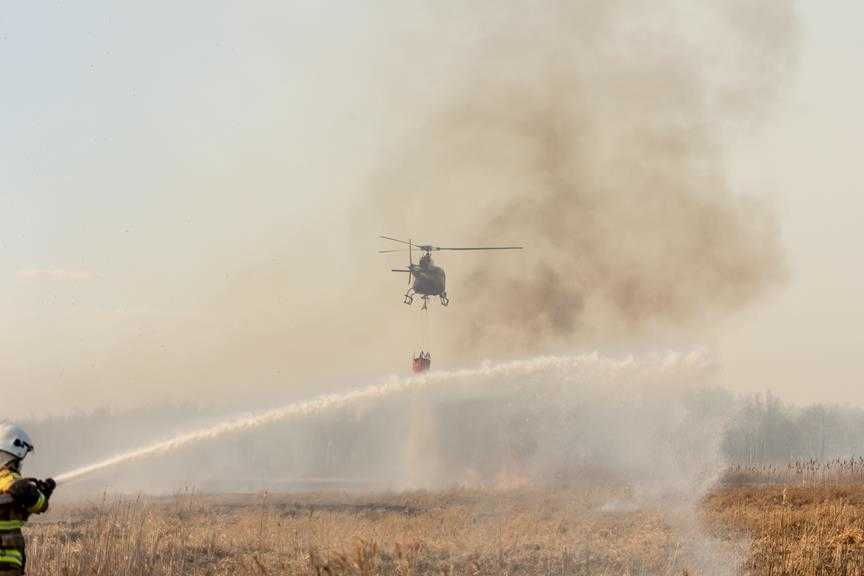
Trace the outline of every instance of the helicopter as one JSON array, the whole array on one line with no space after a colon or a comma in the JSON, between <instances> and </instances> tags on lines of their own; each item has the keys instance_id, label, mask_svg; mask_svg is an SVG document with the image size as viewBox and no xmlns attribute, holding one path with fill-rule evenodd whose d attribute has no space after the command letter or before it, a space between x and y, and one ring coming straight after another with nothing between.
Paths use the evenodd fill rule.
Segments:
<instances>
[{"instance_id":1,"label":"helicopter","mask_svg":"<svg viewBox=\"0 0 864 576\"><path fill-rule=\"evenodd\" d=\"M430 252L445 251L519 250L524 247L518 246L483 247L442 247L431 245L421 245L415 244L410 240L403 240L385 236L379 236L379 238L405 244L408 248L385 250L378 251L381 253L389 253L405 251L409 251L409 266L404 269L392 269L393 272L408 272L408 289L404 295L403 302L411 306L415 295L419 295L423 301L422 310L428 310L428 301L430 297L438 296L442 306L446 306L450 303L446 290L446 276L444 270L433 262ZM417 249L423 252L418 264L413 263L413 249Z\"/></svg>"}]
</instances>

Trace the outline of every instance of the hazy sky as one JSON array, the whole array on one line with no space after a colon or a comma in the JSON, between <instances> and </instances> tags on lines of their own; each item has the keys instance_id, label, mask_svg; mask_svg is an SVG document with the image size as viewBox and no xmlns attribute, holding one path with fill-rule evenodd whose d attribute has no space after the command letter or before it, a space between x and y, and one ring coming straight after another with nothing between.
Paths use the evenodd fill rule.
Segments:
<instances>
[{"instance_id":1,"label":"hazy sky","mask_svg":"<svg viewBox=\"0 0 864 576\"><path fill-rule=\"evenodd\" d=\"M864 403L864 371L860 359L864 336L859 324L864 316L860 296L864 290L864 270L860 265L864 233L860 218L864 203L859 154L864 136L864 82L855 71L864 54L864 43L854 22L864 16L864 5L854 2L823 3L803 0L798 6L803 35L798 74L771 124L750 142L743 142L737 152L741 182L776 182L776 197L791 278L785 290L732 321L725 332L721 350L730 385L752 389L770 388L793 400Z\"/></svg>"},{"instance_id":2,"label":"hazy sky","mask_svg":"<svg viewBox=\"0 0 864 576\"><path fill-rule=\"evenodd\" d=\"M351 62L373 62L374 43L366 41L361 6L336 8L317 2L266 5L266 11L250 12L230 3L191 2L120 7L112 2L94 2L85 6L8 4L0 15L0 67L2 71L0 151L0 206L3 328L0 337L4 383L54 392L66 403L99 402L86 382L80 391L68 377L86 368L97 374L118 342L160 329L162 319L175 324L196 313L193 304L216 297L239 271L269 261L278 264L315 246L321 258L305 261L297 283L319 271L316 261L338 266L345 243L344 220L358 166L376 149L373 127L374 102L368 103L372 67ZM301 291L302 296L285 304L299 315L302 302L317 295ZM45 403L56 407L59 399L48 393ZM116 389L126 385L112 373Z\"/></svg>"},{"instance_id":3,"label":"hazy sky","mask_svg":"<svg viewBox=\"0 0 864 576\"><path fill-rule=\"evenodd\" d=\"M379 128L384 118L398 113L401 99L435 98L435 87L422 83L423 70L396 81L382 69L406 67L400 45L422 26L423 2L393 3L392 21L370 17L365 3L302 1L261 5L255 12L240 4L201 1L180 3L4 3L0 16L0 360L2 387L20 389L21 398L53 409L111 401L105 385L90 385L120 342L144 337L165 319L181 324L205 301L223 297L228 287L248 272L301 259L303 268L287 271L292 291L281 297L285 308L274 313L306 320L316 302L336 301L352 291L336 282L354 252L375 250L375 239L351 237L350 217L383 151L394 145ZM793 401L864 401L860 294L864 291L864 272L859 265L864 201L858 157L864 132L864 84L858 72L864 53L860 32L864 6L857 2L800 1L801 42L798 67L771 117L729 148L731 180L743 191L763 194L777 209L789 266L790 282L726 323L716 344L727 384L739 390L772 390ZM140 360L184 366L183 351L170 349ZM370 291L374 295L393 288L390 278ZM113 372L111 386L123 388L123 376ZM15 414L18 408L2 407L0 414ZM404 118L405 128L423 118ZM147 397L146 386L131 393Z\"/></svg>"}]
</instances>

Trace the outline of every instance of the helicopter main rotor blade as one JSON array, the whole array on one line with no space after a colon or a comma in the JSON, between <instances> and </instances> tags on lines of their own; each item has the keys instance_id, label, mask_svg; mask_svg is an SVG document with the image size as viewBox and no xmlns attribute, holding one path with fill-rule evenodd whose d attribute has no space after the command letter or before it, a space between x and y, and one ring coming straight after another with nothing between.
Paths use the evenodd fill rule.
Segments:
<instances>
[{"instance_id":1,"label":"helicopter main rotor blade","mask_svg":"<svg viewBox=\"0 0 864 576\"><path fill-rule=\"evenodd\" d=\"M431 247L432 250L437 251L447 250L454 251L474 251L497 250L514 250L523 249L523 246L505 246L503 247Z\"/></svg>"},{"instance_id":2,"label":"helicopter main rotor blade","mask_svg":"<svg viewBox=\"0 0 864 576\"><path fill-rule=\"evenodd\" d=\"M427 246L414 246L420 250L438 251L448 250L459 251L497 250L508 250L523 249L523 247L441 247ZM408 248L402 249L379 250L378 253L410 252L412 248Z\"/></svg>"},{"instance_id":3,"label":"helicopter main rotor blade","mask_svg":"<svg viewBox=\"0 0 864 576\"><path fill-rule=\"evenodd\" d=\"M411 271L407 269L391 269L391 271L396 272L408 272L410 273Z\"/></svg>"},{"instance_id":4,"label":"helicopter main rotor blade","mask_svg":"<svg viewBox=\"0 0 864 576\"><path fill-rule=\"evenodd\" d=\"M499 250L515 250L522 249L525 247L519 246L478 247L441 247L430 245L421 245L415 244L410 240L407 241L386 236L379 236L379 238L401 243L407 245L409 253L414 248L427 252L434 251L476 251ZM378 253L396 252L400 250L383 250Z\"/></svg>"}]
</instances>

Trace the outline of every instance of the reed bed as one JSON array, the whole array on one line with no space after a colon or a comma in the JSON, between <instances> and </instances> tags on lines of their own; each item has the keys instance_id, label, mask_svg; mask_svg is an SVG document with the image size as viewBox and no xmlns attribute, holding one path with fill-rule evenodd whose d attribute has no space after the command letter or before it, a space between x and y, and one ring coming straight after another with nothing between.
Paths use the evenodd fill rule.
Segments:
<instances>
[{"instance_id":1,"label":"reed bed","mask_svg":"<svg viewBox=\"0 0 864 576\"><path fill-rule=\"evenodd\" d=\"M728 468L722 481L725 484L762 484L811 486L830 485L847 485L864 484L864 457L851 457L847 458L836 458L824 461L812 458L806 459L794 459L781 463L767 463L735 464Z\"/></svg>"},{"instance_id":2,"label":"reed bed","mask_svg":"<svg viewBox=\"0 0 864 576\"><path fill-rule=\"evenodd\" d=\"M729 540L739 538L750 539L750 548L741 573L759 575L843 575L856 576L864 574L864 486L851 484L806 486L774 485L725 486L707 496L703 503L703 523L719 538Z\"/></svg>"}]
</instances>

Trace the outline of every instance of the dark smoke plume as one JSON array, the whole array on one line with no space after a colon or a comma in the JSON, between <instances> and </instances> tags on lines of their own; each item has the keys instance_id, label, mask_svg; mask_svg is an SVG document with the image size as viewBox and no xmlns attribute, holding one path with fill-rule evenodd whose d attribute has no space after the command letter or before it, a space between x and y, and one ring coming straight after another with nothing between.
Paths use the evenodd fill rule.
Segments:
<instances>
[{"instance_id":1,"label":"dark smoke plume","mask_svg":"<svg viewBox=\"0 0 864 576\"><path fill-rule=\"evenodd\" d=\"M465 257L442 254L441 262L459 272L450 276L450 287L466 320L460 324L461 340L491 352L516 352L568 343L605 342L667 330L699 328L753 301L784 277L784 259L770 207L732 189L726 163L729 137L750 129L775 101L794 56L796 35L792 2L644 2L602 1L558 2L553 0L522 3L478 2L439 9L441 43L461 42L465 47L444 81L448 87L423 124L410 132L375 182L374 206L382 229L401 228L435 234L439 243L525 243L525 253Z\"/></svg>"}]
</instances>

